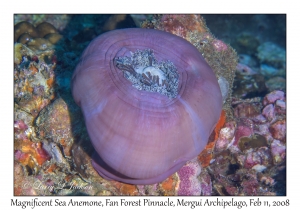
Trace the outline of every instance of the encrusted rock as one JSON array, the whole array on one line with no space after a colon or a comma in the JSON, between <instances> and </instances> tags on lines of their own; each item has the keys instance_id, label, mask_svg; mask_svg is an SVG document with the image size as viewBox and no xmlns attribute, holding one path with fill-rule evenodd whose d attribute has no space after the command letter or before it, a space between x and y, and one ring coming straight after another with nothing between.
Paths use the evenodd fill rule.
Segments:
<instances>
[{"instance_id":1,"label":"encrusted rock","mask_svg":"<svg viewBox=\"0 0 300 210\"><path fill-rule=\"evenodd\" d=\"M286 151L286 147L283 143L278 140L274 140L271 145L271 150L273 159L273 163L276 165L278 165L284 162L285 161Z\"/></svg>"},{"instance_id":2,"label":"encrusted rock","mask_svg":"<svg viewBox=\"0 0 300 210\"><path fill-rule=\"evenodd\" d=\"M271 125L269 129L271 133L273 138L281 141L285 141L286 135L286 120L280 120L276 122Z\"/></svg>"},{"instance_id":3,"label":"encrusted rock","mask_svg":"<svg viewBox=\"0 0 300 210\"><path fill-rule=\"evenodd\" d=\"M263 109L262 114L262 115L268 119L268 121L272 121L273 120L275 116L275 111L274 106L273 104L269 104Z\"/></svg>"},{"instance_id":4,"label":"encrusted rock","mask_svg":"<svg viewBox=\"0 0 300 210\"><path fill-rule=\"evenodd\" d=\"M277 91L279 90L275 91L274 91L266 95L263 100L263 105L265 106L269 104L273 104L276 102L274 101L281 100L285 100L285 93L282 91Z\"/></svg>"},{"instance_id":5,"label":"encrusted rock","mask_svg":"<svg viewBox=\"0 0 300 210\"><path fill-rule=\"evenodd\" d=\"M68 105L66 103L62 98L57 98L53 103L42 110L36 121L36 125L38 126L37 133L38 133L38 137L42 139L45 138L49 140L54 142L59 143L61 139L66 139L71 144L73 141L72 128Z\"/></svg>"}]
</instances>

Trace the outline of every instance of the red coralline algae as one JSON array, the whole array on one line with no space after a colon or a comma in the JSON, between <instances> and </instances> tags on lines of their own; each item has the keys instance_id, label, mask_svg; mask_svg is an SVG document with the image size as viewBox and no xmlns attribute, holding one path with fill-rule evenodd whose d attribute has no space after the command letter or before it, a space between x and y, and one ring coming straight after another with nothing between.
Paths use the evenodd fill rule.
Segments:
<instances>
[{"instance_id":1,"label":"red coralline algae","mask_svg":"<svg viewBox=\"0 0 300 210\"><path fill-rule=\"evenodd\" d=\"M159 27L164 30L171 33L181 37L186 38L187 34L191 31L195 30L196 31L203 32L207 31L203 24L203 19L198 15L163 15L161 18L161 24Z\"/></svg>"},{"instance_id":2,"label":"red coralline algae","mask_svg":"<svg viewBox=\"0 0 300 210\"><path fill-rule=\"evenodd\" d=\"M249 179L251 180L244 180L241 184L241 185L243 188L247 196L248 195L257 195L257 193L259 185L258 181L254 178Z\"/></svg>"},{"instance_id":3,"label":"red coralline algae","mask_svg":"<svg viewBox=\"0 0 300 210\"><path fill-rule=\"evenodd\" d=\"M23 140L28 138L28 137L29 132L28 134L26 131L28 129L28 125L23 122L25 121L21 120L16 120L14 123L14 138L18 140Z\"/></svg>"},{"instance_id":4,"label":"red coralline algae","mask_svg":"<svg viewBox=\"0 0 300 210\"><path fill-rule=\"evenodd\" d=\"M28 127L24 122L23 120L18 120L14 122L14 131L17 132L24 132Z\"/></svg>"},{"instance_id":5,"label":"red coralline algae","mask_svg":"<svg viewBox=\"0 0 300 210\"><path fill-rule=\"evenodd\" d=\"M260 158L258 154L254 152L251 152L247 154L244 166L246 167L244 168L252 168L254 165L259 164L260 164Z\"/></svg>"},{"instance_id":6,"label":"red coralline algae","mask_svg":"<svg viewBox=\"0 0 300 210\"><path fill-rule=\"evenodd\" d=\"M251 150L247 155L244 163L244 167L249 169L255 166L256 165L269 165L271 162L271 157L269 149L265 147L261 147L256 151L252 152Z\"/></svg>"},{"instance_id":7,"label":"red coralline algae","mask_svg":"<svg viewBox=\"0 0 300 210\"><path fill-rule=\"evenodd\" d=\"M244 125L241 125L237 127L235 134L235 140L234 145L237 145L241 137L248 137L252 135L253 133L253 129L248 126Z\"/></svg>"},{"instance_id":8,"label":"red coralline algae","mask_svg":"<svg viewBox=\"0 0 300 210\"><path fill-rule=\"evenodd\" d=\"M211 178L207 171L206 170L202 170L200 176L199 180L200 178L201 195L206 196L207 196L211 195L212 191L212 183Z\"/></svg>"},{"instance_id":9,"label":"red coralline algae","mask_svg":"<svg viewBox=\"0 0 300 210\"><path fill-rule=\"evenodd\" d=\"M197 178L198 175L200 174L201 170L200 166L196 158L195 160L190 161L185 165L177 172L180 180L180 182L178 191L178 195L200 195L201 191L201 186L200 182Z\"/></svg>"},{"instance_id":10,"label":"red coralline algae","mask_svg":"<svg viewBox=\"0 0 300 210\"><path fill-rule=\"evenodd\" d=\"M285 101L284 94L279 91L274 91L266 96L262 101L254 99L235 101L234 108L235 118L233 122L237 124L236 129L230 128L227 122L220 132L219 137L216 143L212 161L209 166L209 171L213 181L212 183L213 193L215 189L219 195L275 195L274 186L277 181L275 177L282 172L281 170L285 167L286 149L285 143L286 139ZM231 136L232 130L234 134L233 140L235 139L233 144L230 143Z\"/></svg>"},{"instance_id":11,"label":"red coralline algae","mask_svg":"<svg viewBox=\"0 0 300 210\"><path fill-rule=\"evenodd\" d=\"M27 165L32 168L34 167L34 162L31 160L30 155L31 154L25 153L21 152L23 151L17 150L16 149L14 156L15 154L15 159L17 160L24 165Z\"/></svg>"},{"instance_id":12,"label":"red coralline algae","mask_svg":"<svg viewBox=\"0 0 300 210\"><path fill-rule=\"evenodd\" d=\"M216 51L220 52L225 51L229 48L227 46L223 41L216 39L212 42L213 47L217 50Z\"/></svg>"},{"instance_id":13,"label":"red coralline algae","mask_svg":"<svg viewBox=\"0 0 300 210\"><path fill-rule=\"evenodd\" d=\"M284 119L285 120L280 120L272 124L269 129L271 133L273 138L281 141L285 141L286 135L286 120Z\"/></svg>"},{"instance_id":14,"label":"red coralline algae","mask_svg":"<svg viewBox=\"0 0 300 210\"><path fill-rule=\"evenodd\" d=\"M238 188L234 186L228 185L229 186L225 186L225 189L228 194L233 196L237 196L239 192Z\"/></svg>"}]
</instances>

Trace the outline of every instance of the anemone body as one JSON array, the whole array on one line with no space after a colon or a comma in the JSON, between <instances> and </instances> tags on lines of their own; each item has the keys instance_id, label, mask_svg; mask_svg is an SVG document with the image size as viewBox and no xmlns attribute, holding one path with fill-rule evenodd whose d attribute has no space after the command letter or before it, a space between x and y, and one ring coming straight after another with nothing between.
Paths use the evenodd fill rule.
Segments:
<instances>
[{"instance_id":1,"label":"anemone body","mask_svg":"<svg viewBox=\"0 0 300 210\"><path fill-rule=\"evenodd\" d=\"M105 178L133 184L152 184L162 181L182 167L185 163L198 155L204 148L213 129L219 118L222 107L222 97L217 80L212 70L195 47L185 40L169 33L150 29L124 29L108 32L101 35L92 41L83 53L80 61L76 68L72 80L72 91L74 99L81 108L84 115L86 125L90 138L95 149L95 153L92 158L92 164L99 174ZM116 58L129 58L138 50L142 51L150 49L156 60L150 59L146 66L153 66L163 62L168 62L175 66L178 77L177 85L172 86L166 83L162 84L162 79L171 78L166 69L160 69L165 74L148 75L151 80L143 80L143 76L139 75L137 64L125 63L127 66L116 65ZM147 91L148 84L149 90L163 88L170 92L172 88L177 88L176 96L172 97L153 91ZM134 86L133 82L126 77L136 76L138 82L145 88L140 89Z\"/></svg>"}]
</instances>

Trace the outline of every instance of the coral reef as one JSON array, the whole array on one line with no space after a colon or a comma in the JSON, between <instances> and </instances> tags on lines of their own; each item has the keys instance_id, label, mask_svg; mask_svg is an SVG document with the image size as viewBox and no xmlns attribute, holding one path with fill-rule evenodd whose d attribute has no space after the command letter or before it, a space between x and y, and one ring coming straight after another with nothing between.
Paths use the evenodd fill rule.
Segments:
<instances>
[{"instance_id":1,"label":"coral reef","mask_svg":"<svg viewBox=\"0 0 300 210\"><path fill-rule=\"evenodd\" d=\"M39 57L37 62L37 56L29 49L23 45L19 44L15 44L15 47L18 46L15 52L15 61L20 64L16 65L14 71L14 79L15 83L14 90L14 94L15 102L18 106L18 108L23 110L29 113L35 117L38 115L39 111L49 104L51 100L55 97L54 88L54 69L56 64L51 62L47 65L44 60L48 56L45 54ZM53 57L53 54L48 55ZM20 57L22 59L20 62Z\"/></svg>"},{"instance_id":2,"label":"coral reef","mask_svg":"<svg viewBox=\"0 0 300 210\"><path fill-rule=\"evenodd\" d=\"M15 25L14 30L14 41L23 44L33 51L37 54L47 53L51 52L51 51L54 47L53 45L57 44L63 37L58 32L54 26L49 23L45 22L41 23L35 27L30 23L25 21L23 21Z\"/></svg>"},{"instance_id":3,"label":"coral reef","mask_svg":"<svg viewBox=\"0 0 300 210\"><path fill-rule=\"evenodd\" d=\"M224 137L219 138L216 145L222 145L221 150L216 146L215 160L208 168L210 173L216 180L213 186L217 193L223 195L276 195L274 190L276 183L275 176L282 171L285 166L285 111L279 112L274 109L275 104L282 104L284 110L285 98L284 93L280 91L275 91L266 95L262 101L258 102L247 103L243 102L238 104L234 107L237 125L236 128L227 123L221 131L227 131L229 135L219 135ZM268 112L265 114L263 113L268 108ZM235 134L232 137L233 129Z\"/></svg>"},{"instance_id":4,"label":"coral reef","mask_svg":"<svg viewBox=\"0 0 300 210\"><path fill-rule=\"evenodd\" d=\"M49 23L54 26L57 30L61 31L65 29L68 23L72 17L72 15L60 14L20 14L14 16L14 24L20 23L21 22L26 21L32 24L33 25L37 25L42 23L45 22Z\"/></svg>"},{"instance_id":5,"label":"coral reef","mask_svg":"<svg viewBox=\"0 0 300 210\"><path fill-rule=\"evenodd\" d=\"M221 22L216 19L211 23L209 15L127 15L125 19L104 15L24 15L15 15L14 74L14 195L130 195L162 195L166 196L179 195L286 195L286 147L287 142L286 127L286 113L285 46L278 30L270 30L270 15L238 15L239 19L250 24L241 24L235 20L231 26L229 21ZM107 180L100 176L92 166L91 159L94 150L83 122L83 116L71 96L71 77L82 51L92 39L104 31L104 25L112 25L116 28L134 26L133 21L138 27L159 29L181 36L196 46L217 75L225 102L221 116L205 148L197 158L189 162L178 171L159 183L148 185L133 185ZM274 18L276 27L284 28L285 20L280 17ZM256 33L239 28L246 25L259 33ZM224 43L231 43L239 54L239 61L232 47ZM215 28L219 29L221 33L210 33ZM42 26L35 27L44 22L44 30ZM226 29L232 30L229 34ZM248 21L252 18L253 22Z\"/></svg>"}]
</instances>

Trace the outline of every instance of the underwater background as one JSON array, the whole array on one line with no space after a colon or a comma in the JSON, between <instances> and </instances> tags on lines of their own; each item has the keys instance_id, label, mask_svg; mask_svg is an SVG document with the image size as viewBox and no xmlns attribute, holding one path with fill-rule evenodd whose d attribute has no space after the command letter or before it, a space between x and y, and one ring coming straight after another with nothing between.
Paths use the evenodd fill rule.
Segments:
<instances>
[{"instance_id":1,"label":"underwater background","mask_svg":"<svg viewBox=\"0 0 300 210\"><path fill-rule=\"evenodd\" d=\"M22 14L14 16L14 187L14 195L286 195L286 23L286 14L227 15L128 15L124 14L112 15L37 15ZM172 33L182 37L194 44L214 70L229 81L229 90L231 94L224 106L224 112L205 149L197 158L189 162L177 172L161 183L150 185L132 185L114 181L109 181L99 176L90 163L91 156L93 149L88 136L80 109L73 100L71 93L71 78L82 52L92 39L105 32L116 29L134 27L154 28ZM219 73L224 66L228 67L229 71Z\"/></svg>"}]
</instances>

